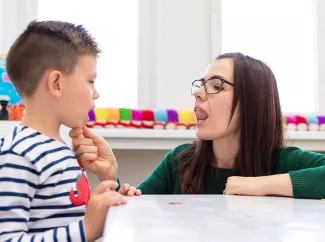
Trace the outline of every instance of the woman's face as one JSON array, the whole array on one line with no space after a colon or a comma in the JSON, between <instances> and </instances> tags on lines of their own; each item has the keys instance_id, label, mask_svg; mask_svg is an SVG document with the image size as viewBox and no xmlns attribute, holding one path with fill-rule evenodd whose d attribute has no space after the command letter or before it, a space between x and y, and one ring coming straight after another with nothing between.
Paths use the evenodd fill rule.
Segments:
<instances>
[{"instance_id":1,"label":"woman's face","mask_svg":"<svg viewBox=\"0 0 325 242\"><path fill-rule=\"evenodd\" d=\"M238 131L239 127L238 122L238 105L237 107L230 123L229 124L230 118L234 91L234 87L226 83L222 83L220 79L212 78L210 77L218 76L230 83L234 84L233 75L234 67L232 59L220 59L209 65L204 75L204 80L209 94L206 93L204 86L196 89L193 94L195 98L195 105L194 109L197 120L197 137L202 140L213 140L223 138L233 134ZM218 90L222 90L216 94Z\"/></svg>"}]
</instances>

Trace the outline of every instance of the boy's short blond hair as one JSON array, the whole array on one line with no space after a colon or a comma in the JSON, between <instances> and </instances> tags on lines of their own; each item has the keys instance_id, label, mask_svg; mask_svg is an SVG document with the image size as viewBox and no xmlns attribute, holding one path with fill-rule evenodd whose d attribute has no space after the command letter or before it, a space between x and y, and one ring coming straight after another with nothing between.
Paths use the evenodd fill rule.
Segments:
<instances>
[{"instance_id":1,"label":"boy's short blond hair","mask_svg":"<svg viewBox=\"0 0 325 242\"><path fill-rule=\"evenodd\" d=\"M8 76L15 87L20 96L32 96L36 89L42 76L47 70L52 69L58 70L64 74L71 74L74 70L79 57L83 55L93 55L97 57L100 52L98 45L94 39L82 25L75 25L71 23L59 21L31 21L24 32L18 37L9 50L6 61L6 67Z\"/></svg>"}]
</instances>

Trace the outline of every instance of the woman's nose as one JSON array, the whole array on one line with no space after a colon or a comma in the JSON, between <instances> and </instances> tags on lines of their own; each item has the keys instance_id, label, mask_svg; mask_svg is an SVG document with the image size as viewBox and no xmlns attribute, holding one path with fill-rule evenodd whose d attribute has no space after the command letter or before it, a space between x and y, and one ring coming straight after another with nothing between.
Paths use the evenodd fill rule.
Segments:
<instances>
[{"instance_id":1,"label":"woman's nose","mask_svg":"<svg viewBox=\"0 0 325 242\"><path fill-rule=\"evenodd\" d=\"M195 98L196 99L200 99L204 101L206 98L206 93L204 89L204 86L203 86L199 88L198 88L194 91L193 95Z\"/></svg>"}]
</instances>

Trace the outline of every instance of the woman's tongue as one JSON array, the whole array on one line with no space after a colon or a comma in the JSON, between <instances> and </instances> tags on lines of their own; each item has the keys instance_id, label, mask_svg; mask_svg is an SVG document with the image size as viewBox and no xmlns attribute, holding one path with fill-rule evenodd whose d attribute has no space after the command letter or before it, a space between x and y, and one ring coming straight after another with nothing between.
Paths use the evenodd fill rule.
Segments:
<instances>
[{"instance_id":1,"label":"woman's tongue","mask_svg":"<svg viewBox=\"0 0 325 242\"><path fill-rule=\"evenodd\" d=\"M206 120L208 117L209 116L208 113L203 110L199 110L195 112L197 120Z\"/></svg>"}]
</instances>

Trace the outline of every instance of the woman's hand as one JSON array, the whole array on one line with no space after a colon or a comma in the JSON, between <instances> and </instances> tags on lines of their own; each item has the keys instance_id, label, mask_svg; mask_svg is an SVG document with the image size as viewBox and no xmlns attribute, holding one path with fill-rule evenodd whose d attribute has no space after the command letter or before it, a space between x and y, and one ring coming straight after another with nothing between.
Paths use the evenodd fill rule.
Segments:
<instances>
[{"instance_id":1,"label":"woman's hand","mask_svg":"<svg viewBox=\"0 0 325 242\"><path fill-rule=\"evenodd\" d=\"M243 177L237 176L229 177L226 184L225 193L227 195L237 195L258 196L277 195L291 197L293 196L292 183L289 174L278 174L280 175L275 175L255 177Z\"/></svg>"},{"instance_id":2,"label":"woman's hand","mask_svg":"<svg viewBox=\"0 0 325 242\"><path fill-rule=\"evenodd\" d=\"M78 159L80 165L84 168L97 175L100 181L109 180L117 181L117 173L118 167L115 156L111 148L104 138L96 135L89 130L85 125L83 128L76 128L71 130L69 134L72 139L73 147L75 151L76 158Z\"/></svg>"}]
</instances>

